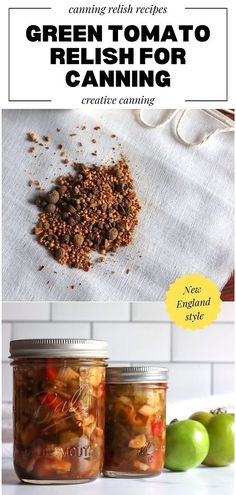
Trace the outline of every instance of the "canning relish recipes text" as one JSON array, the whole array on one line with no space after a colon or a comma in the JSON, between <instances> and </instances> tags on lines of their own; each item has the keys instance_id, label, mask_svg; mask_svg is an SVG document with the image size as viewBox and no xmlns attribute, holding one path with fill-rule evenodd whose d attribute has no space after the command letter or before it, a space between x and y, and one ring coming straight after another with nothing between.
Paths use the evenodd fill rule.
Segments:
<instances>
[{"instance_id":1,"label":"canning relish recipes text","mask_svg":"<svg viewBox=\"0 0 236 495\"><path fill-rule=\"evenodd\" d=\"M88 66L94 65L94 68L105 65L112 66L116 64L127 66L136 64L140 67L145 65L147 61L151 59L154 65L163 66L167 64L186 64L186 50L182 47L175 46L168 48L158 44L168 42L178 42L185 43L190 41L207 42L210 37L210 28L205 25L179 25L175 28L171 25L160 26L156 25L149 27L145 25L138 26L134 25L110 25L106 26L100 25L46 25L40 26L31 24L26 30L26 36L29 42L72 43L79 43L80 47L66 47L50 46L50 64L58 64ZM152 87L156 86L163 87L170 87L171 83L170 71L164 70L129 70L95 70L80 71L73 69L68 71L65 76L66 84L71 87L79 86L84 87L122 87ZM104 41L104 30L113 46L103 47L97 46ZM122 43L126 45L117 47L116 43ZM147 46L147 42L152 42L152 47ZM153 43L157 43L157 47L153 48ZM138 48L133 48L136 41Z\"/></svg>"}]
</instances>

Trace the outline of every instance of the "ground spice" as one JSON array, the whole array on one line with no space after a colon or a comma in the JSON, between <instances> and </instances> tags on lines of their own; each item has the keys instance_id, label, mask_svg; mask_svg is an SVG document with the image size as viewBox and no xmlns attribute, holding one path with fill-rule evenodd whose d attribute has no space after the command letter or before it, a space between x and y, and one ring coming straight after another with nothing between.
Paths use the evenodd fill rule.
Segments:
<instances>
[{"instance_id":1,"label":"ground spice","mask_svg":"<svg viewBox=\"0 0 236 495\"><path fill-rule=\"evenodd\" d=\"M119 247L128 245L132 240L135 227L138 222L138 213L141 207L135 192L127 161L123 156L115 165L88 166L78 163L74 163L75 175L60 176L56 181L56 187L49 192L36 198L36 203L40 210L39 219L34 232L39 242L49 250L60 264L65 264L88 271L91 266L91 251L97 251L103 256L108 252L115 252Z\"/></svg>"},{"instance_id":2,"label":"ground spice","mask_svg":"<svg viewBox=\"0 0 236 495\"><path fill-rule=\"evenodd\" d=\"M28 140L32 142L38 143L38 136L33 132L28 132L27 135Z\"/></svg>"},{"instance_id":3,"label":"ground spice","mask_svg":"<svg viewBox=\"0 0 236 495\"><path fill-rule=\"evenodd\" d=\"M28 186L31 187L36 187L34 188L38 191L44 191L43 185L37 180L33 180L31 178L28 182Z\"/></svg>"}]
</instances>

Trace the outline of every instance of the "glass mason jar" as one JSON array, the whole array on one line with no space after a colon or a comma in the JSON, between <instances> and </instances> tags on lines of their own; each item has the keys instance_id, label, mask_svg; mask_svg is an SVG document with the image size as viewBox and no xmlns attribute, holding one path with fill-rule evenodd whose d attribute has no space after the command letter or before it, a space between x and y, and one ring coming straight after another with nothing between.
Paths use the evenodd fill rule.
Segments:
<instances>
[{"instance_id":1,"label":"glass mason jar","mask_svg":"<svg viewBox=\"0 0 236 495\"><path fill-rule=\"evenodd\" d=\"M134 367L127 368L107 368L106 405L105 448L104 475L108 477L146 477L160 474L164 465L165 441L166 394L168 374L168 370L164 368Z\"/></svg>"},{"instance_id":2,"label":"glass mason jar","mask_svg":"<svg viewBox=\"0 0 236 495\"><path fill-rule=\"evenodd\" d=\"M95 479L102 472L104 451L105 374L107 355L107 343L102 341L73 339L41 339L39 340L19 340L10 342L10 355L12 359L14 382L13 410L14 414L14 465L16 473L20 480L29 483L43 484L54 483L80 483Z\"/></svg>"}]
</instances>

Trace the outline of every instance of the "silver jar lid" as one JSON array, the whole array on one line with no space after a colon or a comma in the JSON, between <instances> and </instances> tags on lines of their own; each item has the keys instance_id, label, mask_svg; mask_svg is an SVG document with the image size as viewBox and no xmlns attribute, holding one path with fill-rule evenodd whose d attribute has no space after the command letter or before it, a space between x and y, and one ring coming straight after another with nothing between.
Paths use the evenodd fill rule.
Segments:
<instances>
[{"instance_id":1,"label":"silver jar lid","mask_svg":"<svg viewBox=\"0 0 236 495\"><path fill-rule=\"evenodd\" d=\"M28 358L32 357L39 358L49 357L86 358L108 358L108 345L107 341L82 339L62 339L59 338L55 339L37 339L15 340L10 342L10 358L22 357Z\"/></svg>"},{"instance_id":2,"label":"silver jar lid","mask_svg":"<svg viewBox=\"0 0 236 495\"><path fill-rule=\"evenodd\" d=\"M108 367L107 371L107 375L106 379L108 384L134 383L168 383L168 368L152 367Z\"/></svg>"}]
</instances>

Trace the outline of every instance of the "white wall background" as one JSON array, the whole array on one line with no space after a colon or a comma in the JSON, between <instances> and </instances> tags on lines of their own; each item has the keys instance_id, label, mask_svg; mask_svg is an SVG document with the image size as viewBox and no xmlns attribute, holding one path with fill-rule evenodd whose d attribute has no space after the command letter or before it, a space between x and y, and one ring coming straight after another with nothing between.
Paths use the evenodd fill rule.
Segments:
<instances>
[{"instance_id":1,"label":"white wall background","mask_svg":"<svg viewBox=\"0 0 236 495\"><path fill-rule=\"evenodd\" d=\"M95 338L108 340L110 351L110 364L124 365L133 364L155 364L167 366L170 372L169 401L202 397L207 397L212 394L232 393L234 389L234 375L233 366L234 352L233 333L234 303L223 303L221 312L217 321L202 330L192 331L180 329L170 322L163 303L82 303L3 303L3 326L2 331L3 349L2 353L3 367L3 402L10 402L12 395L12 372L8 359L10 339L54 337Z\"/></svg>"}]
</instances>

